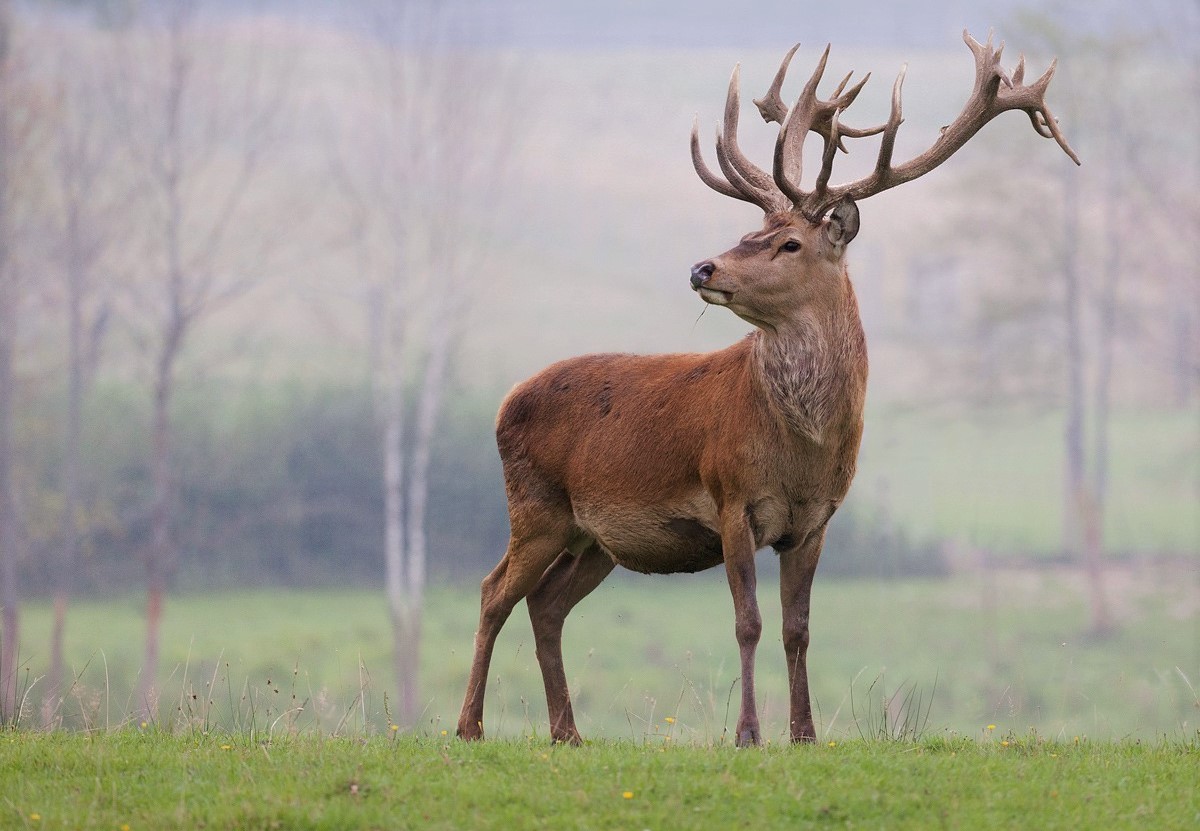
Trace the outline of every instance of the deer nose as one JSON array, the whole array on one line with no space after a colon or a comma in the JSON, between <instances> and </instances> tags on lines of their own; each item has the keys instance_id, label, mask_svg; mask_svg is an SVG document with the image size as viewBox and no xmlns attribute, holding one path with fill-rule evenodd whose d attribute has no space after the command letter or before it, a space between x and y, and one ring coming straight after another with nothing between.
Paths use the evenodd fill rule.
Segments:
<instances>
[{"instance_id":1,"label":"deer nose","mask_svg":"<svg viewBox=\"0 0 1200 831\"><path fill-rule=\"evenodd\" d=\"M691 285L694 289L698 289L711 278L715 270L715 264L711 261L705 261L694 266L691 270Z\"/></svg>"}]
</instances>

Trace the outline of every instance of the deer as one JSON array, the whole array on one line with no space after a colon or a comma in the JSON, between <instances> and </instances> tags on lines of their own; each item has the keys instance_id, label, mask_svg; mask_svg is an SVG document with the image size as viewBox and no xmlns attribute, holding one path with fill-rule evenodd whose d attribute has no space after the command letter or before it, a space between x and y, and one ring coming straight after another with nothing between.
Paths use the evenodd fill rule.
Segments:
<instances>
[{"instance_id":1,"label":"deer","mask_svg":"<svg viewBox=\"0 0 1200 831\"><path fill-rule=\"evenodd\" d=\"M547 702L551 742L580 744L563 664L562 633L566 616L617 567L650 574L692 573L723 564L732 598L742 688L735 746L762 745L762 733L755 701L755 658L762 627L756 592L755 552L770 547L778 554L782 633L789 683L789 734L793 743L816 741L807 671L811 591L828 524L851 487L862 433L868 371L866 341L846 263L846 250L860 229L858 201L923 176L946 161L992 119L1009 110L1025 111L1039 136L1053 139L1076 164L1081 163L1044 100L1057 60L1035 82L1026 85L1024 55L1010 74L1000 64L1004 44L981 43L963 31L975 62L974 88L960 113L924 152L903 163L893 163L906 65L895 79L887 122L868 128L852 128L840 120L871 75L849 86L849 73L826 100L817 95L829 55L829 45L791 108L780 95L796 46L787 52L764 98L753 101L766 122L779 124L770 175L738 149L739 67L733 69L715 149L722 178L707 167L699 146L698 117L691 134L692 164L703 183L722 195L753 204L764 212L764 224L729 250L691 267L690 286L705 304L724 307L755 327L749 335L725 349L704 354L593 354L559 361L511 389L498 411L496 432L511 523L506 553L481 583L480 617L457 737L482 739L485 687L496 636L519 600L526 599ZM847 152L846 140L880 135L876 164L868 175L844 185L829 184L836 152ZM821 166L810 190L801 185L803 144L811 132L822 140Z\"/></svg>"}]
</instances>

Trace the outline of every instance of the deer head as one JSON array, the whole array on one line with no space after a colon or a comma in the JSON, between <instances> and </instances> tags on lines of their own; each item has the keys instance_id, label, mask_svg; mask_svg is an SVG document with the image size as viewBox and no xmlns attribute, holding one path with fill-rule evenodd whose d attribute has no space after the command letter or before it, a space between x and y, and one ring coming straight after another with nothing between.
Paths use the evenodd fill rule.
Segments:
<instances>
[{"instance_id":1,"label":"deer head","mask_svg":"<svg viewBox=\"0 0 1200 831\"><path fill-rule=\"evenodd\" d=\"M1055 61L1034 84L1024 84L1025 64L1023 54L1011 75L1000 66L1003 44L993 48L991 34L984 45L964 31L964 40L974 55L976 67L974 89L960 114L925 152L899 165L892 164L895 139L902 121L901 90L905 74L903 67L894 84L889 117L885 123L862 130L841 124L841 114L855 101L871 74L847 89L852 73L843 78L828 100L816 95L830 52L828 45L795 104L788 109L780 94L788 67L799 45L788 51L765 97L754 101L765 121L779 123L771 175L746 158L738 146L739 70L736 66L729 84L722 127L716 138L716 156L724 178L713 173L704 162L699 146L698 123L692 128L691 145L693 164L702 181L718 193L758 205L766 215L763 230L746 236L734 249L692 267L691 285L707 303L725 306L760 328L775 328L775 321L823 294L844 277L843 254L859 227L857 201L925 175L954 154L991 119L1008 110L1025 110L1037 134L1054 140L1077 165L1080 161L1065 139L1044 99L1055 70ZM847 151L845 140L882 134L875 169L865 177L839 186L829 184L835 155ZM821 166L811 191L801 187L803 144L809 133L819 134L823 143Z\"/></svg>"}]
</instances>

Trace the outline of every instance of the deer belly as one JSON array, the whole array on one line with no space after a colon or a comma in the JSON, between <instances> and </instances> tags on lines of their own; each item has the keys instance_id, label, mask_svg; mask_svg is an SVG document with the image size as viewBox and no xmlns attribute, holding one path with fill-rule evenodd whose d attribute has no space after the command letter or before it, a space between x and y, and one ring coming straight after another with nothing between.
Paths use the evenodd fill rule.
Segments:
<instances>
[{"instance_id":1,"label":"deer belly","mask_svg":"<svg viewBox=\"0 0 1200 831\"><path fill-rule=\"evenodd\" d=\"M575 513L579 526L598 542L618 565L638 572L663 574L702 571L724 562L720 535L715 529L715 507L711 521L694 510L674 510L658 505L654 509L606 506L596 509L576 505Z\"/></svg>"}]
</instances>

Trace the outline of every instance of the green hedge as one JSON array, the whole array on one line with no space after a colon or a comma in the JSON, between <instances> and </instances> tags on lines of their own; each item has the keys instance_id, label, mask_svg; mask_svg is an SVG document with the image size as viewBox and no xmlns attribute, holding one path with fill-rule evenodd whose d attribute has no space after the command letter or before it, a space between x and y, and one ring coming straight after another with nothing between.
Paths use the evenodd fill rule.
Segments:
<instances>
[{"instance_id":1,"label":"green hedge","mask_svg":"<svg viewBox=\"0 0 1200 831\"><path fill-rule=\"evenodd\" d=\"M178 560L171 566L177 589L202 589L258 584L295 586L375 584L381 581L383 509L378 431L369 390L363 386L323 386L282 383L272 388L211 385L182 391L177 405L175 457L178 474ZM81 523L89 529L72 588L78 592L110 591L140 585L143 551L149 534L149 429L145 391L130 385L111 385L97 390L88 406L85 458L87 509ZM431 576L437 580L477 582L497 561L506 544L507 522L501 471L491 428L498 396L483 398L457 394L450 397L435 443L428 522ZM825 575L893 576L942 573L942 561L935 546L914 543L864 507L849 505L832 521L821 569ZM29 419L41 428L22 432L25 482L38 482L31 504L27 553L22 562L22 587L29 594L50 591L52 555L58 546L56 485L62 429L53 418ZM40 412L61 412L54 401L41 401ZM773 557L759 558L768 571Z\"/></svg>"}]
</instances>

